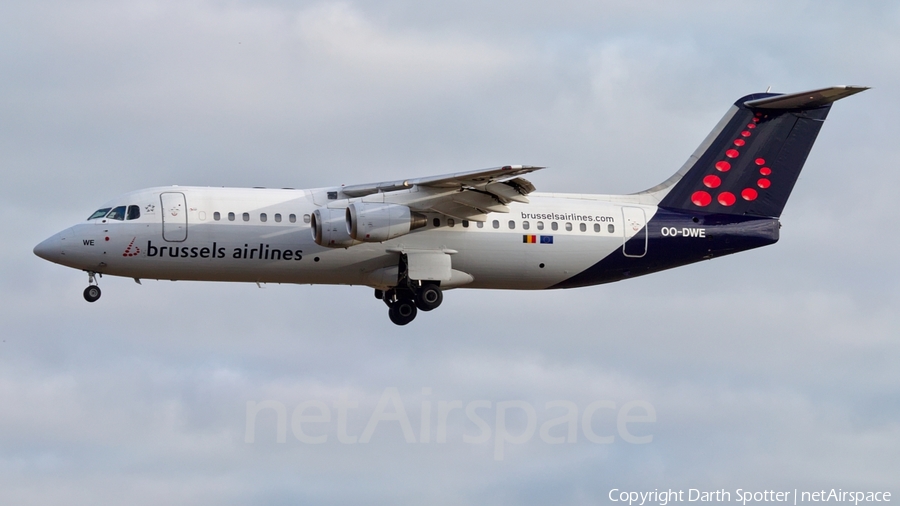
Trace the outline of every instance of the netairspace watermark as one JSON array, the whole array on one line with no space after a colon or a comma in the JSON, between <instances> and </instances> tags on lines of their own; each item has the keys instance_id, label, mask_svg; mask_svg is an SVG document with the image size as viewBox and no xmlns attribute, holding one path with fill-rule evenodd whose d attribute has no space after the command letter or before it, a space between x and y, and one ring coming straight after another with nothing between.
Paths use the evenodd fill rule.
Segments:
<instances>
[{"instance_id":1,"label":"netairspace watermark","mask_svg":"<svg viewBox=\"0 0 900 506\"><path fill-rule=\"evenodd\" d=\"M881 491L852 491L835 488L808 491L795 489L786 491L774 490L750 490L739 488L732 492L725 489L705 490L691 488L686 491L669 489L662 491L655 489L651 491L628 491L612 488L607 496L611 502L628 504L630 506L639 506L652 505L665 506L670 503L681 502L708 502L723 503L732 502L744 505L756 503L787 503L796 505L806 503L849 503L853 504L891 502L891 492Z\"/></svg>"},{"instance_id":2,"label":"netairspace watermark","mask_svg":"<svg viewBox=\"0 0 900 506\"><path fill-rule=\"evenodd\" d=\"M383 391L362 432L358 434L348 434L348 420L351 410L359 409L359 403L343 397L329 405L323 400L307 400L295 406L288 421L288 410L284 403L275 400L247 401L245 443L256 443L256 420L261 412L274 411L277 418L275 440L279 443L286 443L288 424L296 440L306 444L324 444L334 440L347 445L369 443L380 426L399 426L406 443L427 444L432 442L432 434L436 444L448 443L448 419L458 420L465 414L466 429L460 438L466 444L488 444L493 438L494 460L502 461L507 444L521 445L530 442L537 433L541 441L548 444L577 443L580 432L587 441L597 444L613 444L617 437L629 444L648 444L654 438L645 424L656 423L656 410L649 402L637 400L627 402L619 406L611 400L595 400L580 408L575 402L563 400L545 402L543 415L554 417L543 420L538 428L538 411L533 404L522 400L510 400L495 402L488 400L474 400L464 404L462 400L442 401L422 400L419 407L418 436L414 429L398 388L390 387ZM614 416L615 422L598 427L597 420ZM422 397L432 394L431 388L422 388ZM489 421L493 412L493 426Z\"/></svg>"}]
</instances>

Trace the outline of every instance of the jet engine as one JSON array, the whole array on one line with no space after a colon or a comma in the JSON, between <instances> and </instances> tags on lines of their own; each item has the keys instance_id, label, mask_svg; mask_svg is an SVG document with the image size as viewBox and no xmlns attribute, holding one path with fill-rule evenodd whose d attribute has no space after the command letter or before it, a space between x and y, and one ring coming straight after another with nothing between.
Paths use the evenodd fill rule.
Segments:
<instances>
[{"instance_id":1,"label":"jet engine","mask_svg":"<svg viewBox=\"0 0 900 506\"><path fill-rule=\"evenodd\" d=\"M310 225L313 237L316 243L322 246L329 247L349 247L360 242L354 241L349 235L345 223L345 209L337 209L321 208L316 210L312 213Z\"/></svg>"},{"instance_id":2,"label":"jet engine","mask_svg":"<svg viewBox=\"0 0 900 506\"><path fill-rule=\"evenodd\" d=\"M346 231L350 237L358 241L373 242L383 242L408 233L412 230L423 227L427 224L427 218L422 214L411 211L407 206L393 204L356 202L350 205L345 212Z\"/></svg>"}]
</instances>

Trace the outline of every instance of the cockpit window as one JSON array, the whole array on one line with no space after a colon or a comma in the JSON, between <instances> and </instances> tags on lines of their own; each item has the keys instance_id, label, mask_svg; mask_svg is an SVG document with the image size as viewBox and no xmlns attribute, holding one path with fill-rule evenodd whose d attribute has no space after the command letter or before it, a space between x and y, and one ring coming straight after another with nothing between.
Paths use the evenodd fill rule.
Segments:
<instances>
[{"instance_id":1,"label":"cockpit window","mask_svg":"<svg viewBox=\"0 0 900 506\"><path fill-rule=\"evenodd\" d=\"M126 206L118 206L110 211L107 217L108 219L123 220L125 219L126 210Z\"/></svg>"},{"instance_id":2,"label":"cockpit window","mask_svg":"<svg viewBox=\"0 0 900 506\"><path fill-rule=\"evenodd\" d=\"M101 208L93 213L88 219L89 220L97 219L100 218L105 217L108 212L109 212L111 208Z\"/></svg>"},{"instance_id":3,"label":"cockpit window","mask_svg":"<svg viewBox=\"0 0 900 506\"><path fill-rule=\"evenodd\" d=\"M139 206L135 205L129 205L127 211L127 215L126 220L132 220L140 218L140 210Z\"/></svg>"}]
</instances>

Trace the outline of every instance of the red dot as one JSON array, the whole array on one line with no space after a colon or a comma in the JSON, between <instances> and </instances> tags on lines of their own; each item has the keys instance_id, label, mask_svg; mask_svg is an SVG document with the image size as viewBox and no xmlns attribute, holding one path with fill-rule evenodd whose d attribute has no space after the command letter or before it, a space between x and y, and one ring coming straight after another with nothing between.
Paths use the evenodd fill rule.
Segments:
<instances>
[{"instance_id":1,"label":"red dot","mask_svg":"<svg viewBox=\"0 0 900 506\"><path fill-rule=\"evenodd\" d=\"M704 207L710 204L712 200L710 194L705 191L698 191L693 193L691 199L692 203L700 207Z\"/></svg>"},{"instance_id":2,"label":"red dot","mask_svg":"<svg viewBox=\"0 0 900 506\"><path fill-rule=\"evenodd\" d=\"M739 154L740 153L736 150L734 149L730 149L725 152L725 155L729 158L736 158Z\"/></svg>"},{"instance_id":3,"label":"red dot","mask_svg":"<svg viewBox=\"0 0 900 506\"><path fill-rule=\"evenodd\" d=\"M737 139L732 143L736 146L740 147L745 145L745 141L742 139Z\"/></svg>"},{"instance_id":4,"label":"red dot","mask_svg":"<svg viewBox=\"0 0 900 506\"><path fill-rule=\"evenodd\" d=\"M703 180L703 184L709 188L718 188L721 184L721 180L718 176L714 175L707 175Z\"/></svg>"},{"instance_id":5,"label":"red dot","mask_svg":"<svg viewBox=\"0 0 900 506\"><path fill-rule=\"evenodd\" d=\"M756 128L756 124L755 123L751 123L747 125L747 128L752 129Z\"/></svg>"},{"instance_id":6,"label":"red dot","mask_svg":"<svg viewBox=\"0 0 900 506\"><path fill-rule=\"evenodd\" d=\"M749 130L745 130L741 132L741 136L747 138L745 137L749 137L751 134L751 132Z\"/></svg>"},{"instance_id":7,"label":"red dot","mask_svg":"<svg viewBox=\"0 0 900 506\"><path fill-rule=\"evenodd\" d=\"M715 164L715 168L721 172L726 172L731 169L731 165L729 162L725 161L720 161Z\"/></svg>"},{"instance_id":8,"label":"red dot","mask_svg":"<svg viewBox=\"0 0 900 506\"><path fill-rule=\"evenodd\" d=\"M745 188L741 193L741 195L744 200L751 201L757 199L758 193L755 189L749 188Z\"/></svg>"},{"instance_id":9,"label":"red dot","mask_svg":"<svg viewBox=\"0 0 900 506\"><path fill-rule=\"evenodd\" d=\"M105 241L109 241L111 239L109 237L105 237Z\"/></svg>"},{"instance_id":10,"label":"red dot","mask_svg":"<svg viewBox=\"0 0 900 506\"><path fill-rule=\"evenodd\" d=\"M733 205L736 201L736 197L730 192L723 192L719 194L717 199L720 204L724 206L729 206Z\"/></svg>"},{"instance_id":11,"label":"red dot","mask_svg":"<svg viewBox=\"0 0 900 506\"><path fill-rule=\"evenodd\" d=\"M761 175L766 176L770 175L772 172L770 168L768 167L762 167L759 172L760 172Z\"/></svg>"},{"instance_id":12,"label":"red dot","mask_svg":"<svg viewBox=\"0 0 900 506\"><path fill-rule=\"evenodd\" d=\"M757 158L755 161L755 163L759 166L761 166L765 164L765 160L762 158Z\"/></svg>"},{"instance_id":13,"label":"red dot","mask_svg":"<svg viewBox=\"0 0 900 506\"><path fill-rule=\"evenodd\" d=\"M756 118L757 117L761 117L763 114L760 112L756 112L758 113L755 113Z\"/></svg>"},{"instance_id":14,"label":"red dot","mask_svg":"<svg viewBox=\"0 0 900 506\"><path fill-rule=\"evenodd\" d=\"M759 118L753 118L753 121L754 123L758 123L760 121Z\"/></svg>"},{"instance_id":15,"label":"red dot","mask_svg":"<svg viewBox=\"0 0 900 506\"><path fill-rule=\"evenodd\" d=\"M770 180L764 178L760 178L757 183L759 187L764 189L768 188L772 185L771 184Z\"/></svg>"}]
</instances>

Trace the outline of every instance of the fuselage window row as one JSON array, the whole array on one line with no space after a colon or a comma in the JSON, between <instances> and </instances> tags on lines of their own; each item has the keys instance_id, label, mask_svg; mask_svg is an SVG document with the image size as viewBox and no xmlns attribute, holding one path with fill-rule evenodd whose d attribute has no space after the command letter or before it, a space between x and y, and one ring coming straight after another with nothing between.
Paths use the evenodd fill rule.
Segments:
<instances>
[{"instance_id":1,"label":"fuselage window row","mask_svg":"<svg viewBox=\"0 0 900 506\"><path fill-rule=\"evenodd\" d=\"M141 215L140 207L136 205L101 208L94 212L87 220L93 220L102 218L121 221L139 219ZM600 223L595 223L592 230L596 233L600 233L604 230ZM530 230L532 224L526 220L521 223L522 230ZM268 213L260 213L259 221L265 224L268 220ZM273 218L276 223L282 223L282 213L274 213ZM545 226L544 221L537 221L534 226L538 230L544 230ZM515 220L508 220L508 227L511 231L517 229ZM297 223L297 215L292 213L288 215L288 222ZM222 215L219 211L215 211L212 218L216 221L221 221ZM550 229L557 232L560 225L556 222L550 222ZM607 233L615 234L615 225L610 223L607 227ZM236 213L228 212L227 217L228 221L236 221ZM441 227L441 218L433 218L433 227ZM572 222L565 222L565 231L574 231ZM455 219L449 217L446 224L450 227L454 227L456 223ZM244 212L241 219L246 222L250 222L250 213ZM492 220L492 228L500 229L500 220ZM580 232L587 232L587 223L579 223ZM461 220L462 228L469 228L470 220ZM310 214L303 214L303 223L310 223ZM475 223L478 229L484 228L484 222L479 221ZM206 215L201 212L201 217Z\"/></svg>"},{"instance_id":2,"label":"fuselage window row","mask_svg":"<svg viewBox=\"0 0 900 506\"><path fill-rule=\"evenodd\" d=\"M268 217L267 213L260 213L259 217L259 221L263 223L268 222ZM282 213L275 213L273 216L274 222L278 223L282 222ZM213 212L213 219L216 221L220 221L222 217L220 211ZM233 212L228 212L227 217L228 221L235 221L237 215ZM250 213L244 212L242 215L242 220L246 222L250 222ZM289 214L288 218L291 223L296 223L297 219L296 214ZM304 222L309 223L309 215L304 215Z\"/></svg>"},{"instance_id":3,"label":"fuselage window row","mask_svg":"<svg viewBox=\"0 0 900 506\"><path fill-rule=\"evenodd\" d=\"M521 224L522 230L530 230L532 225L530 221L524 220ZM583 222L578 224L578 230L581 232L588 232L588 224ZM432 219L432 224L434 228L439 228L442 224L441 219L436 217ZM596 233L602 233L604 229L600 223L594 223L593 230ZM541 231L545 229L545 225L543 221L537 221L534 225L537 230ZM606 229L607 233L612 234L616 233L614 224L608 223ZM515 220L509 220L507 225L509 230L515 230L517 225ZM565 230L569 232L574 231L574 225L570 222L565 222ZM501 225L499 220L492 220L491 225L493 229L500 229ZM452 218L448 218L446 223L448 227L455 227L456 221ZM559 222L551 222L550 225L551 230L555 231L559 230ZM485 223L480 221L475 223L478 229L484 229ZM462 220L462 227L469 228L469 220Z\"/></svg>"}]
</instances>

